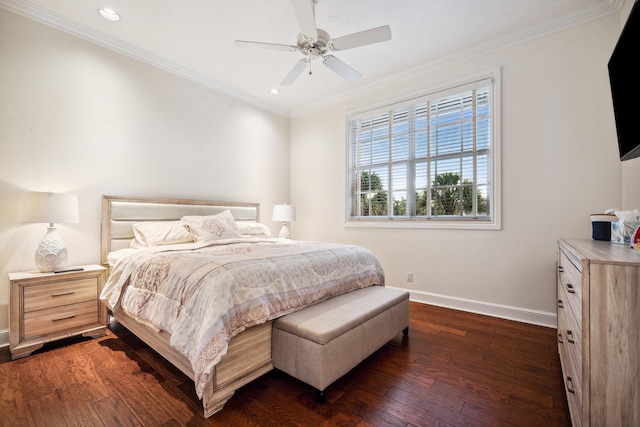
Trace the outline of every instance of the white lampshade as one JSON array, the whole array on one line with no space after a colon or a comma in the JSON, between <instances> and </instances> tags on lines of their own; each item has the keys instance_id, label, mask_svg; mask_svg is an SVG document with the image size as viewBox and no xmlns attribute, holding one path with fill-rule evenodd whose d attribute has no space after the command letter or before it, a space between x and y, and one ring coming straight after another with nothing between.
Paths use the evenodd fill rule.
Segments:
<instances>
[{"instance_id":1,"label":"white lampshade","mask_svg":"<svg viewBox=\"0 0 640 427\"><path fill-rule=\"evenodd\" d=\"M296 220L296 210L295 206L291 205L284 204L282 205L274 205L273 212L272 220L280 222L292 222Z\"/></svg>"},{"instance_id":2,"label":"white lampshade","mask_svg":"<svg viewBox=\"0 0 640 427\"><path fill-rule=\"evenodd\" d=\"M282 205L274 205L272 219L273 221L284 222L279 233L279 237L282 238L290 239L291 237L290 233L286 225L287 222L292 222L296 220L296 213L295 206L291 205L284 204Z\"/></svg>"},{"instance_id":3,"label":"white lampshade","mask_svg":"<svg viewBox=\"0 0 640 427\"><path fill-rule=\"evenodd\" d=\"M36 265L41 272L49 272L56 271L68 258L67 248L54 227L54 223L79 223L79 217L77 195L45 192L29 192L23 194L18 218L19 222L42 223L49 223L46 235L37 248L35 256Z\"/></svg>"},{"instance_id":4,"label":"white lampshade","mask_svg":"<svg viewBox=\"0 0 640 427\"><path fill-rule=\"evenodd\" d=\"M22 195L20 210L18 217L19 222L32 223L79 223L78 201L76 194L69 194L45 192L27 192Z\"/></svg>"}]
</instances>

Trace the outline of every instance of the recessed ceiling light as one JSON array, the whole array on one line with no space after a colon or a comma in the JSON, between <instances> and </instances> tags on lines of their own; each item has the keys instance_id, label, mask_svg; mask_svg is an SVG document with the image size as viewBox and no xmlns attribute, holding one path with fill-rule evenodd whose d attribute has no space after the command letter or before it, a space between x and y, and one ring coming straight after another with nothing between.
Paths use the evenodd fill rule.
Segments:
<instances>
[{"instance_id":1,"label":"recessed ceiling light","mask_svg":"<svg viewBox=\"0 0 640 427\"><path fill-rule=\"evenodd\" d=\"M116 22L120 20L120 15L119 17L118 13L111 9L107 8L103 8L99 9L99 14L105 19L111 21Z\"/></svg>"},{"instance_id":2,"label":"recessed ceiling light","mask_svg":"<svg viewBox=\"0 0 640 427\"><path fill-rule=\"evenodd\" d=\"M274 88L270 90L270 94L273 95L279 95L281 93L279 89Z\"/></svg>"}]
</instances>

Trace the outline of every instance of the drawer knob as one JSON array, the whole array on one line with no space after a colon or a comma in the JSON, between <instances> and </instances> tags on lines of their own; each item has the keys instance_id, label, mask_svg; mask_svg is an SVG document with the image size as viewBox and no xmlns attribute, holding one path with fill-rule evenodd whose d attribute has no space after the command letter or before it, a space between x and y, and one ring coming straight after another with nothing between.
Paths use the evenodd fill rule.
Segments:
<instances>
[{"instance_id":1,"label":"drawer knob","mask_svg":"<svg viewBox=\"0 0 640 427\"><path fill-rule=\"evenodd\" d=\"M573 394L575 394L575 387L573 383L573 380L571 376L567 376L567 391Z\"/></svg>"},{"instance_id":2,"label":"drawer knob","mask_svg":"<svg viewBox=\"0 0 640 427\"><path fill-rule=\"evenodd\" d=\"M558 308L564 308L563 303L564 302L560 299L558 299Z\"/></svg>"},{"instance_id":3,"label":"drawer knob","mask_svg":"<svg viewBox=\"0 0 640 427\"><path fill-rule=\"evenodd\" d=\"M567 283L567 291L570 293L575 293L575 289L573 285L571 283Z\"/></svg>"},{"instance_id":4,"label":"drawer knob","mask_svg":"<svg viewBox=\"0 0 640 427\"><path fill-rule=\"evenodd\" d=\"M558 341L559 343L563 343L564 342L563 340L562 333L558 333Z\"/></svg>"},{"instance_id":5,"label":"drawer knob","mask_svg":"<svg viewBox=\"0 0 640 427\"><path fill-rule=\"evenodd\" d=\"M565 272L564 271L563 266L558 266L558 271L561 273Z\"/></svg>"},{"instance_id":6,"label":"drawer knob","mask_svg":"<svg viewBox=\"0 0 640 427\"><path fill-rule=\"evenodd\" d=\"M575 344L575 339L571 330L567 330L566 334L567 338L567 341L570 343Z\"/></svg>"}]
</instances>

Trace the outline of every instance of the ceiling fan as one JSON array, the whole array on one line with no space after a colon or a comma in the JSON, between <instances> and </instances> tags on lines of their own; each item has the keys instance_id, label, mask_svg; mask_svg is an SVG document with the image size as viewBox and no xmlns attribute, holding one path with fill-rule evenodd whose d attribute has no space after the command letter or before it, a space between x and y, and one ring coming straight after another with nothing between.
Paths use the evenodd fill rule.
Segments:
<instances>
[{"instance_id":1,"label":"ceiling fan","mask_svg":"<svg viewBox=\"0 0 640 427\"><path fill-rule=\"evenodd\" d=\"M388 25L378 27L350 34L332 39L324 30L317 28L315 20L315 5L319 0L291 0L301 31L298 35L296 45L291 45L239 40L235 41L235 46L267 49L302 53L305 56L296 63L280 84L285 86L292 85L308 65L311 74L310 65L313 60L320 59L325 66L349 82L354 83L360 79L361 74L339 59L329 53L333 51L340 51L390 40L392 31Z\"/></svg>"}]
</instances>

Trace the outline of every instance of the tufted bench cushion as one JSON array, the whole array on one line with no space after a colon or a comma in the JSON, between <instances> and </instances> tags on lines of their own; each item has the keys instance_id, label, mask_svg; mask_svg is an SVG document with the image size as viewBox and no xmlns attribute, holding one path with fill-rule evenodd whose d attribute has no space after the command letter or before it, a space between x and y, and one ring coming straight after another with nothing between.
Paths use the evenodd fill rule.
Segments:
<instances>
[{"instance_id":1,"label":"tufted bench cushion","mask_svg":"<svg viewBox=\"0 0 640 427\"><path fill-rule=\"evenodd\" d=\"M323 401L325 388L346 373L402 331L407 335L409 322L409 292L380 286L372 286L346 293L277 319L273 323L272 346L272 362L274 367L314 387L320 392L319 399Z\"/></svg>"}]
</instances>

